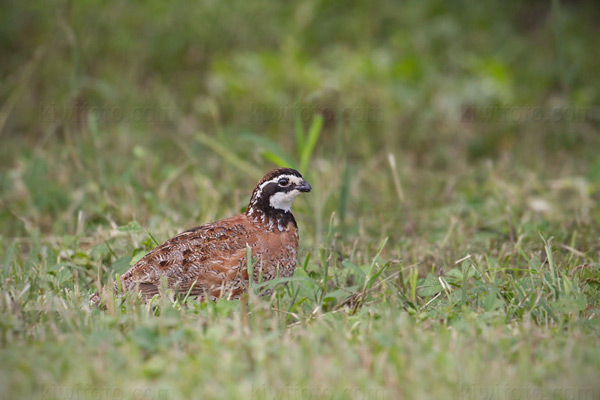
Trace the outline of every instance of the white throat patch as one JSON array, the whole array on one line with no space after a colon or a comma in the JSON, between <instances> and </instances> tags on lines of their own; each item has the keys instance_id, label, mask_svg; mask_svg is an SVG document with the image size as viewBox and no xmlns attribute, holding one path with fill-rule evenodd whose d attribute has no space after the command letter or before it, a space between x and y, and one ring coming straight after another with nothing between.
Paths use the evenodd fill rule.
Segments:
<instances>
[{"instance_id":1,"label":"white throat patch","mask_svg":"<svg viewBox=\"0 0 600 400\"><path fill-rule=\"evenodd\" d=\"M278 192L274 194L270 197L270 206L275 209L279 209L290 213L292 204L295 199L301 192L295 189L288 192Z\"/></svg>"}]
</instances>

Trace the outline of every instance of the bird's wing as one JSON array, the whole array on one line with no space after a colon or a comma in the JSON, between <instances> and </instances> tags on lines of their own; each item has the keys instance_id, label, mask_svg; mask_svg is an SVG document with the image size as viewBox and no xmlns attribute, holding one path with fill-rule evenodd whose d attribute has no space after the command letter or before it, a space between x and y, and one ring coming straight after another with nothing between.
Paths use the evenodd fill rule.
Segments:
<instances>
[{"instance_id":1,"label":"bird's wing","mask_svg":"<svg viewBox=\"0 0 600 400\"><path fill-rule=\"evenodd\" d=\"M184 294L189 293L194 296L206 294L210 296L220 297L230 284L247 280L246 261L246 245L254 246L252 229L243 216L236 216L228 219L194 228L179 234L158 246L137 262L131 269L121 276L121 288L127 291L137 289L145 296L150 297L158 293L162 279L166 279L168 287Z\"/></svg>"}]
</instances>

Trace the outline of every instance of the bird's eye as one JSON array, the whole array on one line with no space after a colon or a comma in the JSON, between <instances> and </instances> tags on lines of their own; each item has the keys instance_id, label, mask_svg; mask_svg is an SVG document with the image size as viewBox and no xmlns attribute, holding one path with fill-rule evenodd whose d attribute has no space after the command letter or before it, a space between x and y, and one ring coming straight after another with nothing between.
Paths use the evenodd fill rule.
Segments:
<instances>
[{"instance_id":1,"label":"bird's eye","mask_svg":"<svg viewBox=\"0 0 600 400\"><path fill-rule=\"evenodd\" d=\"M287 186L289 183L289 179L287 178L281 178L278 182L280 186Z\"/></svg>"}]
</instances>

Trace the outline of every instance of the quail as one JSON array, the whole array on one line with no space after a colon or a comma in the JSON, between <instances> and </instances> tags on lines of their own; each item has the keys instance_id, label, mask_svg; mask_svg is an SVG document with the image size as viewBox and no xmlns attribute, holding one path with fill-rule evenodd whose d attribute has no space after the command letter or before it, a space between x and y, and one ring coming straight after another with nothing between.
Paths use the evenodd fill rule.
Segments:
<instances>
[{"instance_id":1,"label":"quail","mask_svg":"<svg viewBox=\"0 0 600 400\"><path fill-rule=\"evenodd\" d=\"M247 247L250 247L255 282L261 277L265 281L280 277L291 277L296 267L299 235L297 225L291 210L293 200L303 192L311 192L311 187L298 171L290 168L280 168L268 172L258 183L252 193L248 207L244 213L182 232L153 249L136 263L114 283L114 292L138 291L146 300L158 294L163 279L168 287L180 295L213 300L224 297L231 299L239 298L248 286ZM92 305L100 303L100 297L97 292L89 299Z\"/></svg>"}]
</instances>

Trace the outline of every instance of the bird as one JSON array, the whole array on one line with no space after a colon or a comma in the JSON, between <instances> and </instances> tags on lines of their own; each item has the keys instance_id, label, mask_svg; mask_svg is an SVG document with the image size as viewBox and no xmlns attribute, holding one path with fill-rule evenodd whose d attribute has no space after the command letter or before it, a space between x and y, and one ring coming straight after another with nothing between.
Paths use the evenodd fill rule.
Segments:
<instances>
[{"instance_id":1,"label":"bird","mask_svg":"<svg viewBox=\"0 0 600 400\"><path fill-rule=\"evenodd\" d=\"M296 221L291 210L293 202L301 193L310 192L312 188L297 170L290 168L278 168L268 172L258 182L253 191L246 211L241 214L190 229L176 235L156 247L138 261L114 283L114 293L137 291L145 302L160 293L161 281L166 281L167 287L179 295L196 298L202 301L209 299L215 301L220 298L237 299L247 290L249 283L247 256L249 248L253 265L253 281L258 281L262 275L263 281L292 276L297 265L299 235ZM94 293L90 299L90 305L99 305L101 301L99 293Z\"/></svg>"}]
</instances>

